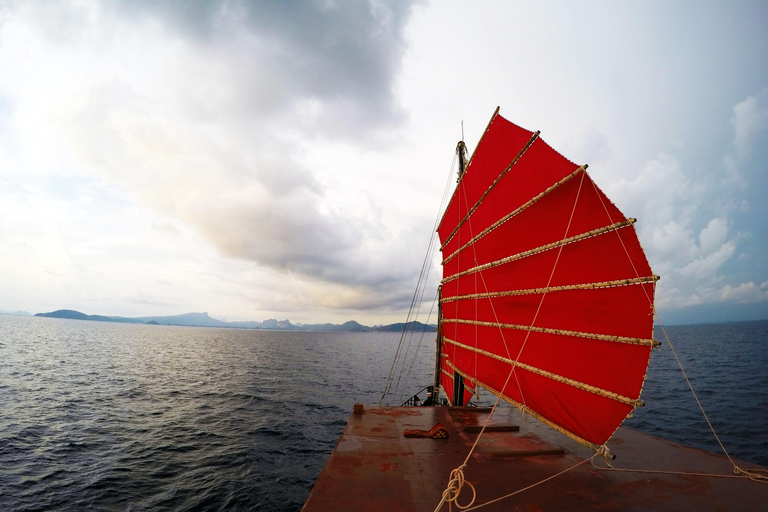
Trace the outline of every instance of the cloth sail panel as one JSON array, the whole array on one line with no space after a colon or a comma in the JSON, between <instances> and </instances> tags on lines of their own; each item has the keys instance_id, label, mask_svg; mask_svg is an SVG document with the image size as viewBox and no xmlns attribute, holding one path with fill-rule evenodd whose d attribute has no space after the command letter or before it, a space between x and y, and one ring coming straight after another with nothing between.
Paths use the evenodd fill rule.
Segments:
<instances>
[{"instance_id":1,"label":"cloth sail panel","mask_svg":"<svg viewBox=\"0 0 768 512\"><path fill-rule=\"evenodd\" d=\"M497 115L491 122L457 188L439 226L443 261L441 345L441 384L451 400L453 367L509 400L530 409L588 443L603 445L638 403L653 344L653 303L655 279L631 223L594 183L584 169L566 159L540 139Z\"/></svg>"}]
</instances>

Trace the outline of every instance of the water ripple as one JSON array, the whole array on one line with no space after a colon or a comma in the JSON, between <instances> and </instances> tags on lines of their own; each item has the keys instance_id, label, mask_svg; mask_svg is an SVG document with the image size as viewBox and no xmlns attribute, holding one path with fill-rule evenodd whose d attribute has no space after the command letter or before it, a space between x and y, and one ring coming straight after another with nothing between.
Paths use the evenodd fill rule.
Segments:
<instances>
[{"instance_id":1,"label":"water ripple","mask_svg":"<svg viewBox=\"0 0 768 512\"><path fill-rule=\"evenodd\" d=\"M377 403L399 335L383 333L290 333L116 324L0 315L0 510L19 512L50 510L159 511L220 510L299 511L345 425L354 402ZM693 326L668 329L702 401L733 455L768 465L767 417L763 412L768 406L767 323L724 326ZM637 411L628 424L644 431L711 450L716 449L668 353L654 354L643 397L648 406ZM424 344L413 374L428 379L434 355L430 342ZM407 389L419 390L425 382L404 383Z\"/></svg>"}]
</instances>

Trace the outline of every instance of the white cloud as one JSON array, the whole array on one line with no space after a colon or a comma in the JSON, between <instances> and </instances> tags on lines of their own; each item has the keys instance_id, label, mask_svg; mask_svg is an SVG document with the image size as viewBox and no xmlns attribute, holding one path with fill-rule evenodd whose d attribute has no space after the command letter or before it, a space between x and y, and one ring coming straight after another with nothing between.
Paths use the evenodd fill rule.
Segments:
<instances>
[{"instance_id":1,"label":"white cloud","mask_svg":"<svg viewBox=\"0 0 768 512\"><path fill-rule=\"evenodd\" d=\"M640 219L637 228L655 271L660 274L659 300L673 308L694 301L762 297L759 244L766 236L757 221L765 210L750 193L760 189L768 158L768 71L754 63L766 60L766 31L743 6L678 11L654 6L614 5L479 4L466 11L456 2L315 2L82 0L54 2L33 1L4 4L0 22L0 250L0 301L33 300L33 288L52 290L60 302L74 295L86 305L109 305L109 313L154 314L150 307L219 312L231 318L262 319L272 315L310 321L401 311L408 302L455 143L464 127L470 148L476 142L496 104L511 121L543 132L544 139L576 162L588 163L595 179L624 212ZM28 302L3 307L37 309Z\"/></svg>"},{"instance_id":2,"label":"white cloud","mask_svg":"<svg viewBox=\"0 0 768 512\"><path fill-rule=\"evenodd\" d=\"M121 4L117 12L111 3L87 2L67 4L28 3L15 8L0 28L0 96L12 99L13 108L5 123L18 142L18 155L0 155L8 180L36 171L44 181L66 176L95 176L124 190L133 203L151 208L165 227L182 224L194 230L224 256L246 260L308 283L324 283L330 294L309 293L322 308L357 303L365 310L372 298L404 302L403 280L411 278L412 270L397 263L403 256L402 242L392 230L340 202L330 202L319 172L302 163L315 140L333 146L333 137L356 138L366 144L402 121L402 112L394 100L392 84L404 46L400 35L409 11L409 2L336 4L309 3L291 7L280 4L265 12L259 3L242 3L239 12L230 11L228 2L210 4L204 9L182 2L169 9L153 2ZM388 264L366 257L363 250L382 256ZM60 272L75 281L84 279L70 270Z\"/></svg>"},{"instance_id":3,"label":"white cloud","mask_svg":"<svg viewBox=\"0 0 768 512\"><path fill-rule=\"evenodd\" d=\"M699 233L700 247L703 255L710 255L720 249L726 241L726 237L728 232L728 223L726 219L716 218L710 220L706 227Z\"/></svg>"},{"instance_id":4,"label":"white cloud","mask_svg":"<svg viewBox=\"0 0 768 512\"><path fill-rule=\"evenodd\" d=\"M736 156L740 159L746 159L751 155L754 144L768 132L768 87L754 96L750 96L735 106L733 110L733 115L732 122L734 129L734 145Z\"/></svg>"},{"instance_id":5,"label":"white cloud","mask_svg":"<svg viewBox=\"0 0 768 512\"><path fill-rule=\"evenodd\" d=\"M745 300L749 296L754 301L763 300L763 295L756 293L754 284L735 281L725 272L725 267L738 253L740 241L750 236L750 232L732 231L730 216L750 209L749 202L741 198L746 182L744 177L734 180L734 173L741 157L727 154L722 160L725 164L719 174L716 167L702 170L686 168L671 154L661 154L656 158L649 161L635 177L616 180L607 187L608 193L628 215L639 217L638 232L654 271L663 277L658 286L657 298L659 307L672 309L715 302L729 302ZM748 148L759 140L763 130L761 116L754 114L762 109L758 100L751 97L734 107L734 148L742 148L737 151L742 157L749 153Z\"/></svg>"}]
</instances>

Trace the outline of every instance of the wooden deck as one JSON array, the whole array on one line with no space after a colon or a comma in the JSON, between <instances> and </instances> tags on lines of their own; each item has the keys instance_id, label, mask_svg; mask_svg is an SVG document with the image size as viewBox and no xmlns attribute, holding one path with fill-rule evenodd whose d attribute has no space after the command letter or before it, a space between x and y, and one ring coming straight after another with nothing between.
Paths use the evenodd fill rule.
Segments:
<instances>
[{"instance_id":1,"label":"wooden deck","mask_svg":"<svg viewBox=\"0 0 768 512\"><path fill-rule=\"evenodd\" d=\"M488 409L448 407L366 407L362 414L353 414L305 504L302 512L345 511L435 511L451 471L462 463L488 413ZM482 511L558 511L611 510L634 511L660 510L677 511L747 511L768 510L768 485L743 478L719 478L699 476L599 471L588 462L562 475L504 500L482 507ZM491 421L496 428L484 434L465 471L465 477L477 490L476 506L528 486L560 472L591 456L592 452L533 420L522 418L517 410L504 409L495 413ZM629 429L620 429L608 444L616 456L615 467L733 475L732 466L725 457L673 443ZM427 430L439 422L449 431L449 438L444 440L405 438L401 433L406 429ZM471 489L465 489L458 501L465 505L471 498ZM737 462L743 468L760 468L753 464Z\"/></svg>"}]
</instances>

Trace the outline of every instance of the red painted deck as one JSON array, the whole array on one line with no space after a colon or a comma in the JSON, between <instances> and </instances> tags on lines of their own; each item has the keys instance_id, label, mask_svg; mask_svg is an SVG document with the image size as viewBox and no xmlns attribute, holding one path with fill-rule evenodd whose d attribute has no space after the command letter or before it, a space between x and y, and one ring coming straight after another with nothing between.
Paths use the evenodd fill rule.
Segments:
<instances>
[{"instance_id":1,"label":"red painted deck","mask_svg":"<svg viewBox=\"0 0 768 512\"><path fill-rule=\"evenodd\" d=\"M483 425L488 409L441 407L366 407L362 414L353 414L305 504L303 512L344 511L433 511L439 502L451 471L462 463L477 435L472 426ZM563 511L606 510L638 511L655 510L684 511L751 511L768 510L768 485L741 478L720 478L595 470L588 462L568 473L502 501L483 507L482 511ZM551 476L591 456L592 452L533 420L524 418L515 410L506 408L496 412L491 420L497 431L485 433L465 470L465 478L476 487L478 505L525 487ZM673 443L628 429L621 429L608 443L616 457L614 467L651 469L732 475L732 466L724 457ZM406 429L428 430L437 423L445 425L450 437L445 440L403 438L402 431ZM465 489L458 501L464 505L471 499L471 489ZM511 432L504 426L519 425L520 432ZM737 462L742 468L759 468L754 464Z\"/></svg>"}]
</instances>

